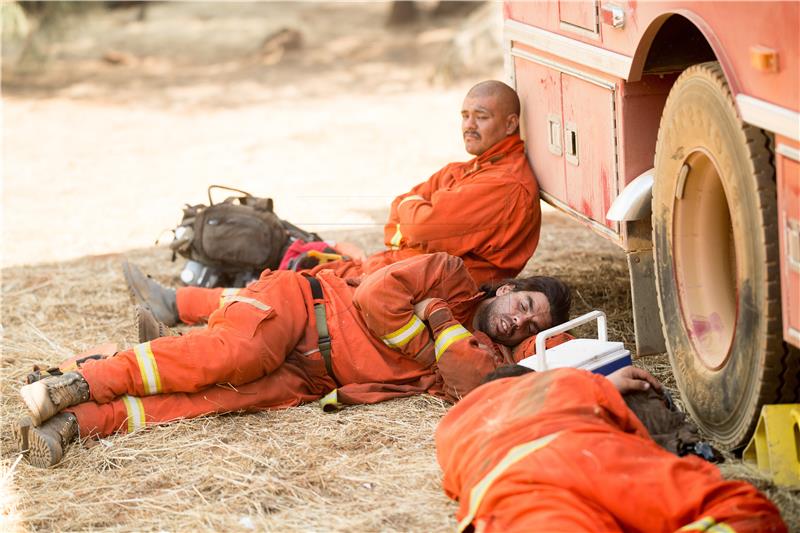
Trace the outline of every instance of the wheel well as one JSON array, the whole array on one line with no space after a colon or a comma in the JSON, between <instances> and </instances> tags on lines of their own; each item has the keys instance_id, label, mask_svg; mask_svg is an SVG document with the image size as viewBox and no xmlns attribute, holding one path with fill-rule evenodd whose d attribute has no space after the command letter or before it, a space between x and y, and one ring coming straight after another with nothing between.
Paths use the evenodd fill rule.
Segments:
<instances>
[{"instance_id":1,"label":"wheel well","mask_svg":"<svg viewBox=\"0 0 800 533\"><path fill-rule=\"evenodd\" d=\"M714 52L704 36L694 24L684 17L679 15L672 15L667 18L658 30L649 48L642 73L659 73L681 71L694 64L716 60Z\"/></svg>"},{"instance_id":2,"label":"wheel well","mask_svg":"<svg viewBox=\"0 0 800 533\"><path fill-rule=\"evenodd\" d=\"M655 18L641 36L633 60L627 82L637 82L646 74L659 74L680 72L694 64L718 59L708 40L695 23L685 16L671 13L666 13Z\"/></svg>"}]
</instances>

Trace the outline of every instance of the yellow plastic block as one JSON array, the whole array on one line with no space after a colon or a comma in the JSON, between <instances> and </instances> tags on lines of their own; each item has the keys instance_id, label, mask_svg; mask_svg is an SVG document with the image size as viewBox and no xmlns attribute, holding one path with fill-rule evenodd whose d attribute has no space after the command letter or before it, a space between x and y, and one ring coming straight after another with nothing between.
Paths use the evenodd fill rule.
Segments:
<instances>
[{"instance_id":1,"label":"yellow plastic block","mask_svg":"<svg viewBox=\"0 0 800 533\"><path fill-rule=\"evenodd\" d=\"M758 469L770 475L776 485L800 488L800 404L775 404L763 406L755 433L744 451L743 458L745 462L757 464Z\"/></svg>"}]
</instances>

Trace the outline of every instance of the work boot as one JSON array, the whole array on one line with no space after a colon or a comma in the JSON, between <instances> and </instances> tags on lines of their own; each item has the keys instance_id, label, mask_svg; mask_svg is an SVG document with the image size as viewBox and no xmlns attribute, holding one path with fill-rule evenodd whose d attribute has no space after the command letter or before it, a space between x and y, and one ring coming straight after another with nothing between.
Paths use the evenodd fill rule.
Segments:
<instances>
[{"instance_id":1,"label":"work boot","mask_svg":"<svg viewBox=\"0 0 800 533\"><path fill-rule=\"evenodd\" d=\"M59 376L52 376L24 386L20 390L21 395L30 413L31 423L35 426L39 426L45 421L66 408L89 400L89 386L80 373L76 372L68 372Z\"/></svg>"},{"instance_id":2,"label":"work boot","mask_svg":"<svg viewBox=\"0 0 800 533\"><path fill-rule=\"evenodd\" d=\"M122 261L122 267L123 273L129 290L136 303L150 310L156 319L168 326L174 326L179 320L176 299L176 290L164 287L150 277L145 275L138 268L127 261Z\"/></svg>"},{"instance_id":3,"label":"work boot","mask_svg":"<svg viewBox=\"0 0 800 533\"><path fill-rule=\"evenodd\" d=\"M32 426L32 420L28 417L24 417L15 424L12 429L15 441L20 452L26 455L30 464L43 468L55 465L62 459L64 448L68 443L75 439L78 434L78 425L76 416L71 413L59 413L39 427Z\"/></svg>"},{"instance_id":4,"label":"work boot","mask_svg":"<svg viewBox=\"0 0 800 533\"><path fill-rule=\"evenodd\" d=\"M152 312L147 308L140 305L135 305L136 317L136 322L138 333L138 343L145 343L160 337L174 336L174 333L164 324L156 319Z\"/></svg>"}]
</instances>

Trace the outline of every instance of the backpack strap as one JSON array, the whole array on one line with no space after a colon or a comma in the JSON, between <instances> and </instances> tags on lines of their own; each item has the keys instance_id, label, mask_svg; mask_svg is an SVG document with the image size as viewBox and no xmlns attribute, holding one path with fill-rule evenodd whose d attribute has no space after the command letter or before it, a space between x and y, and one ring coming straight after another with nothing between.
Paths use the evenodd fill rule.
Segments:
<instances>
[{"instance_id":1,"label":"backpack strap","mask_svg":"<svg viewBox=\"0 0 800 533\"><path fill-rule=\"evenodd\" d=\"M217 185L210 185L207 190L209 201L209 206L215 205L212 196L212 189L218 189L225 190L233 192L241 193L244 198L253 198L253 195L245 191L225 186Z\"/></svg>"}]
</instances>

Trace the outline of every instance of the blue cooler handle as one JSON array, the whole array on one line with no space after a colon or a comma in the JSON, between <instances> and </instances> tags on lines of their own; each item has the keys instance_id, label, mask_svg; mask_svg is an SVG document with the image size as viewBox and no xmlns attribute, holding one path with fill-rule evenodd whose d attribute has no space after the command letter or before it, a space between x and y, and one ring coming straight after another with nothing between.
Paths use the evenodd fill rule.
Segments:
<instances>
[{"instance_id":1,"label":"blue cooler handle","mask_svg":"<svg viewBox=\"0 0 800 533\"><path fill-rule=\"evenodd\" d=\"M545 344L547 339L557 334L562 333L596 319L597 325L598 340L605 342L607 339L607 322L605 313L599 310L595 310L581 316L539 333L536 337L535 345L537 358L533 361L537 371L547 371L546 352Z\"/></svg>"}]
</instances>

